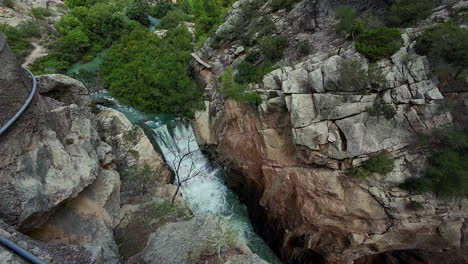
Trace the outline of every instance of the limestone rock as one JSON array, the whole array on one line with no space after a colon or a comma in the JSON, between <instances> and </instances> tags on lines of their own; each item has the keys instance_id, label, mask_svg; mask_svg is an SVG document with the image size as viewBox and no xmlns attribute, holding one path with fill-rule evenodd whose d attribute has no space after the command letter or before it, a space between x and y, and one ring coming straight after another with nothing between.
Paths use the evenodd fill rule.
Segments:
<instances>
[{"instance_id":1,"label":"limestone rock","mask_svg":"<svg viewBox=\"0 0 468 264\"><path fill-rule=\"evenodd\" d=\"M97 264L102 262L100 255L91 248L87 248L80 246L60 244L61 243L46 243L34 240L16 231L0 219L0 235L17 244L24 249L30 252L35 256L47 263L54 264L61 264L65 263L76 264ZM0 263L5 264L24 264L29 263L24 260L12 252L0 246Z\"/></svg>"},{"instance_id":2,"label":"limestone rock","mask_svg":"<svg viewBox=\"0 0 468 264\"><path fill-rule=\"evenodd\" d=\"M76 104L80 106L87 106L91 104L91 99L88 91L84 85L80 82L72 78L65 75L57 74L46 75L38 76L37 78L39 93L45 96L53 98L61 102L68 104Z\"/></svg>"},{"instance_id":3,"label":"limestone rock","mask_svg":"<svg viewBox=\"0 0 468 264\"><path fill-rule=\"evenodd\" d=\"M32 238L43 241L76 245L92 248L100 253L104 263L119 263L119 255L116 244L113 237L113 228L118 223L120 214L120 176L116 171L110 170L102 170L94 182L90 185L74 199L67 201L65 206L63 206L56 211L43 226L29 233Z\"/></svg>"},{"instance_id":4,"label":"limestone rock","mask_svg":"<svg viewBox=\"0 0 468 264\"><path fill-rule=\"evenodd\" d=\"M241 252L237 257L230 256L228 261L222 263L231 263L235 259L245 259L250 261L259 260L258 256L251 253L245 243L238 238L225 236L224 228L231 228L222 220L208 216L197 216L188 221L166 224L158 229L155 233L151 234L146 247L140 254L132 258L130 262L135 261L139 261L138 263L154 264L158 263L175 264L186 264L195 263L206 257L215 256L219 253L223 254L230 250ZM227 241L230 248L221 248L221 253L216 246L217 240ZM267 263L261 260L255 263Z\"/></svg>"},{"instance_id":5,"label":"limestone rock","mask_svg":"<svg viewBox=\"0 0 468 264\"><path fill-rule=\"evenodd\" d=\"M170 183L171 175L162 157L155 150L149 139L140 127L131 124L129 120L122 113L110 108L107 108L98 114L97 118L101 128L103 137L106 142L113 147L113 155L119 162L122 161L125 166L129 167L137 165L142 166L146 165L158 173L158 181L164 183Z\"/></svg>"}]
</instances>

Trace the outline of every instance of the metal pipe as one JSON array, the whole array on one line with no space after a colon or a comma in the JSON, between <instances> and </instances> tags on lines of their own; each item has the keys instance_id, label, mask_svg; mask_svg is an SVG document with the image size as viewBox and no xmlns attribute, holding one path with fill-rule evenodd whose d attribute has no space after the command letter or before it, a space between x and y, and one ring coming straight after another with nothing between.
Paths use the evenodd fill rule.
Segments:
<instances>
[{"instance_id":1,"label":"metal pipe","mask_svg":"<svg viewBox=\"0 0 468 264\"><path fill-rule=\"evenodd\" d=\"M24 112L28 107L32 101L36 92L37 84L36 79L32 72L27 69L23 67L24 70L27 71L32 78L32 81L33 87L31 92L25 103L20 109L4 126L0 128L0 136L6 132L8 128L14 124Z\"/></svg>"},{"instance_id":2,"label":"metal pipe","mask_svg":"<svg viewBox=\"0 0 468 264\"><path fill-rule=\"evenodd\" d=\"M11 251L15 252L18 255L31 263L36 264L47 264L41 260L27 251L23 249L16 244L5 238L1 236L0 237L0 244Z\"/></svg>"}]
</instances>

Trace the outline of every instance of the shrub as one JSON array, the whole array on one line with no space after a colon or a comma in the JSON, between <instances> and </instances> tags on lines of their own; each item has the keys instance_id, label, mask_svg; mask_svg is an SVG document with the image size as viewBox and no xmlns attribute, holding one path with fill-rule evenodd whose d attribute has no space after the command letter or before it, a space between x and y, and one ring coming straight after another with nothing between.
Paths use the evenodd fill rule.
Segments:
<instances>
[{"instance_id":1,"label":"shrub","mask_svg":"<svg viewBox=\"0 0 468 264\"><path fill-rule=\"evenodd\" d=\"M360 167L356 167L351 169L351 175L355 177L364 178L369 176L373 173L378 173L382 175L385 175L391 172L394 168L395 162L391 154L387 151L383 151L379 153L374 155L373 155L367 160L362 163Z\"/></svg>"},{"instance_id":2,"label":"shrub","mask_svg":"<svg viewBox=\"0 0 468 264\"><path fill-rule=\"evenodd\" d=\"M403 45L403 41L400 30L396 28L390 28L382 27L375 30L370 30L364 33L357 37L355 44L356 49L372 61L377 61L383 58L389 57L398 51Z\"/></svg>"},{"instance_id":3,"label":"shrub","mask_svg":"<svg viewBox=\"0 0 468 264\"><path fill-rule=\"evenodd\" d=\"M337 25L336 24L335 29L338 33L343 32L350 33L353 31L356 21L357 17L357 13L356 12L351 6L343 5L337 7L335 16L339 21Z\"/></svg>"},{"instance_id":4,"label":"shrub","mask_svg":"<svg viewBox=\"0 0 468 264\"><path fill-rule=\"evenodd\" d=\"M339 84L342 90L349 92L354 92L358 91L362 93L366 92L367 87L369 86L369 82L367 72L364 68L361 62L357 60L345 60L340 63L338 70L340 74Z\"/></svg>"},{"instance_id":5,"label":"shrub","mask_svg":"<svg viewBox=\"0 0 468 264\"><path fill-rule=\"evenodd\" d=\"M30 67L33 72L37 75L56 73L65 73L70 66L73 59L73 56L67 54L59 53L52 53L37 59Z\"/></svg>"},{"instance_id":6,"label":"shrub","mask_svg":"<svg viewBox=\"0 0 468 264\"><path fill-rule=\"evenodd\" d=\"M165 29L169 29L177 27L180 24L188 20L189 19L186 13L179 9L174 9L176 10L169 11L166 16L161 19L159 26L159 28Z\"/></svg>"},{"instance_id":7,"label":"shrub","mask_svg":"<svg viewBox=\"0 0 468 264\"><path fill-rule=\"evenodd\" d=\"M41 36L41 32L40 27L38 23L32 20L28 20L26 21L20 22L17 27L17 29L21 37L25 38L34 37L39 37Z\"/></svg>"},{"instance_id":8,"label":"shrub","mask_svg":"<svg viewBox=\"0 0 468 264\"><path fill-rule=\"evenodd\" d=\"M12 0L1 0L2 5L3 5L9 8L14 8L14 1Z\"/></svg>"},{"instance_id":9,"label":"shrub","mask_svg":"<svg viewBox=\"0 0 468 264\"><path fill-rule=\"evenodd\" d=\"M416 52L423 55L427 55L433 64L442 66L446 67L446 72L453 72L445 78L452 79L457 79L468 66L468 46L465 44L468 43L468 29L463 28L451 23L440 24L427 30L419 37L415 46Z\"/></svg>"},{"instance_id":10,"label":"shrub","mask_svg":"<svg viewBox=\"0 0 468 264\"><path fill-rule=\"evenodd\" d=\"M308 56L312 51L312 50L308 41L303 41L301 42L300 42L297 48L299 56L301 57Z\"/></svg>"},{"instance_id":11,"label":"shrub","mask_svg":"<svg viewBox=\"0 0 468 264\"><path fill-rule=\"evenodd\" d=\"M80 6L89 7L93 5L99 1L97 0L64 0L65 4L69 7L72 8Z\"/></svg>"},{"instance_id":12,"label":"shrub","mask_svg":"<svg viewBox=\"0 0 468 264\"><path fill-rule=\"evenodd\" d=\"M249 104L253 104L255 105L261 103L261 97L257 92L253 91L247 91L247 86L238 83L234 80L233 75L233 69L229 66L223 73L221 77L222 89L223 96L227 99L232 99L239 102Z\"/></svg>"},{"instance_id":13,"label":"shrub","mask_svg":"<svg viewBox=\"0 0 468 264\"><path fill-rule=\"evenodd\" d=\"M468 163L466 162L468 153L468 133L452 126L451 128L435 131L431 134L424 136L424 142L433 152L428 160L429 165L423 177L410 179L401 184L400 187L407 190L418 193L425 192L432 192L439 196L445 196L464 197L468 192Z\"/></svg>"},{"instance_id":14,"label":"shrub","mask_svg":"<svg viewBox=\"0 0 468 264\"><path fill-rule=\"evenodd\" d=\"M395 163L394 159L390 153L385 151L384 151L370 157L370 159L366 160L362 165L363 168L370 172L385 175L393 171Z\"/></svg>"},{"instance_id":15,"label":"shrub","mask_svg":"<svg viewBox=\"0 0 468 264\"><path fill-rule=\"evenodd\" d=\"M403 25L411 25L411 24L427 17L435 6L435 0L397 0L392 6L388 19L389 23L396 26Z\"/></svg>"},{"instance_id":16,"label":"shrub","mask_svg":"<svg viewBox=\"0 0 468 264\"><path fill-rule=\"evenodd\" d=\"M283 9L291 9L293 5L298 1L296 0L272 0L270 4L270 8L271 7L273 11L275 11Z\"/></svg>"},{"instance_id":17,"label":"shrub","mask_svg":"<svg viewBox=\"0 0 468 264\"><path fill-rule=\"evenodd\" d=\"M35 18L41 20L42 20L46 17L48 17L52 15L51 11L50 10L46 8L39 7L37 8L32 8L31 11L31 15Z\"/></svg>"},{"instance_id":18,"label":"shrub","mask_svg":"<svg viewBox=\"0 0 468 264\"><path fill-rule=\"evenodd\" d=\"M143 25L148 26L152 23L151 22L148 17L149 10L150 8L146 0L133 0L126 8L126 14L128 18L136 21L142 24Z\"/></svg>"},{"instance_id":19,"label":"shrub","mask_svg":"<svg viewBox=\"0 0 468 264\"><path fill-rule=\"evenodd\" d=\"M288 44L287 38L284 36L278 36L274 37L264 37L260 39L259 44L263 54L265 58L273 62L278 60L282 58L285 49L287 48Z\"/></svg>"},{"instance_id":20,"label":"shrub","mask_svg":"<svg viewBox=\"0 0 468 264\"><path fill-rule=\"evenodd\" d=\"M23 33L24 35L24 32L20 32L18 29L7 24L0 24L0 30L5 36L10 47L15 55L16 56L22 58L26 57L28 55L29 51L32 47L31 43L23 39L24 38Z\"/></svg>"},{"instance_id":21,"label":"shrub","mask_svg":"<svg viewBox=\"0 0 468 264\"><path fill-rule=\"evenodd\" d=\"M202 92L188 75L188 67L191 56L191 35L185 27L177 27L168 31L164 40L151 33L145 28L140 26L129 34L124 36L110 48L101 65L101 74L105 88L109 89L110 93L124 103L146 112L165 113L171 113L192 118L195 110L203 109Z\"/></svg>"},{"instance_id":22,"label":"shrub","mask_svg":"<svg viewBox=\"0 0 468 264\"><path fill-rule=\"evenodd\" d=\"M264 63L260 65L256 65L246 61L244 61L237 65L237 73L235 76L235 80L236 82L241 84L256 83L262 80L262 77L266 74L272 71L272 66L268 63Z\"/></svg>"},{"instance_id":23,"label":"shrub","mask_svg":"<svg viewBox=\"0 0 468 264\"><path fill-rule=\"evenodd\" d=\"M417 201L410 201L406 206L407 209L414 211L418 211L424 209L424 207L422 203Z\"/></svg>"},{"instance_id":24,"label":"shrub","mask_svg":"<svg viewBox=\"0 0 468 264\"><path fill-rule=\"evenodd\" d=\"M221 253L226 250L234 249L238 244L238 237L236 233L225 219L216 219L216 225L211 231L208 235L207 240L212 247L216 250L218 257L221 257Z\"/></svg>"},{"instance_id":25,"label":"shrub","mask_svg":"<svg viewBox=\"0 0 468 264\"><path fill-rule=\"evenodd\" d=\"M383 100L377 99L374 103L372 107L367 109L367 113L368 112L370 116L374 116L377 117L382 116L387 120L393 119L396 114L396 110L391 104L387 104L382 101Z\"/></svg>"},{"instance_id":26,"label":"shrub","mask_svg":"<svg viewBox=\"0 0 468 264\"><path fill-rule=\"evenodd\" d=\"M163 1L155 4L150 10L150 15L157 18L162 18L167 15L167 13L175 9L175 5L172 2L168 1Z\"/></svg>"}]
</instances>

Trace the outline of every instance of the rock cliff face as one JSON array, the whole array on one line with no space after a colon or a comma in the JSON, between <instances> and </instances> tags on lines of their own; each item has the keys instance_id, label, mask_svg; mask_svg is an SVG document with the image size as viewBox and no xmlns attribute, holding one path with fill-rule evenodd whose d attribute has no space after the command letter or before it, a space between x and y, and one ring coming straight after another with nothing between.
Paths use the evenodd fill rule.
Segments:
<instances>
[{"instance_id":1,"label":"rock cliff face","mask_svg":"<svg viewBox=\"0 0 468 264\"><path fill-rule=\"evenodd\" d=\"M228 263L262 263L259 257L250 252L244 244L234 244L220 249L216 246L224 240L211 240L211 229L215 227L218 220L214 218L192 219L193 215L180 195L176 196L175 204L170 204L177 187L172 184L173 174L141 128L132 124L121 112L101 106L93 107L89 93L82 83L63 74L37 76L37 92L29 108L7 132L0 137L0 236L7 238L47 263L57 264L168 263L194 263L206 261ZM32 81L22 69L7 45L0 48L0 125L4 125L24 103L31 90ZM0 264L21 264L26 262L12 252L0 246ZM178 230L178 236L171 236L174 228Z\"/></svg>"},{"instance_id":2,"label":"rock cliff face","mask_svg":"<svg viewBox=\"0 0 468 264\"><path fill-rule=\"evenodd\" d=\"M450 263L466 263L468 256L467 234L468 199L440 199L431 194L414 195L396 187L406 179L422 175L428 152L415 148L413 144L417 134L452 124L452 115L444 105L446 100L437 87L437 81L430 76L430 66L426 58L414 53L414 40L422 28L404 30L403 36L406 45L389 59L379 61L377 66L383 73L385 88L368 93L345 90L339 79L339 64L345 60L356 60L369 67L367 60L355 51L354 45L336 36L333 30L333 10L339 1L301 1L290 11L271 12L266 5L261 7L261 14L269 14L276 25L277 32L288 36L290 47L280 64L290 64L268 74L253 88L261 94L263 101L258 107L243 105L230 100L225 101L220 93L217 79L226 67L239 63L244 57L239 41L234 38L215 50L209 39L199 55L214 66L211 71L194 64L194 69L210 94L207 111L199 114L196 123L200 140L207 145L214 145L219 155L228 160L233 174L229 180L249 204L250 213L259 231L287 263L370 263L373 256L384 258L392 255L416 255L425 263L437 263L436 252L445 252L445 259ZM395 169L386 176L375 174L365 180L349 177L348 169L382 150L390 152L395 159ZM235 28L249 18L243 11L250 1L242 0L235 3L224 24L220 26L216 34L228 38L234 35ZM395 117L387 119L370 115L368 109L380 102L392 105L396 111ZM298 40L308 41L317 51L300 62L293 58ZM385 6L385 2L376 1L368 8L369 1L350 1L358 10L369 12ZM413 202L421 203L422 209L410 209ZM445 8L439 8L438 16L444 17Z\"/></svg>"}]
</instances>

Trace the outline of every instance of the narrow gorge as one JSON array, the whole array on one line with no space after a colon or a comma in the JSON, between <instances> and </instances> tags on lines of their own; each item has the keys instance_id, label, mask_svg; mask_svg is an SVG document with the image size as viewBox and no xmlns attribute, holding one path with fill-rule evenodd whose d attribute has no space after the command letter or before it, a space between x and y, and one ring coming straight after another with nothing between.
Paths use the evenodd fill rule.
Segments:
<instances>
[{"instance_id":1,"label":"narrow gorge","mask_svg":"<svg viewBox=\"0 0 468 264\"><path fill-rule=\"evenodd\" d=\"M0 0L0 130L18 112L36 85L37 90L25 112L0 137L0 264L33 263L3 242L13 243L44 263L63 264L154 264L276 263L301 264L468 264L468 64L468 2L464 0L182 0L178 1L114 0L16 1ZM32 77L21 65L32 71Z\"/></svg>"}]
</instances>

